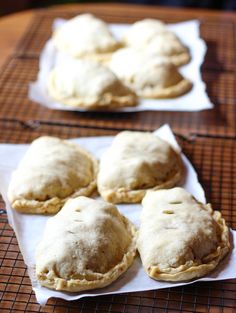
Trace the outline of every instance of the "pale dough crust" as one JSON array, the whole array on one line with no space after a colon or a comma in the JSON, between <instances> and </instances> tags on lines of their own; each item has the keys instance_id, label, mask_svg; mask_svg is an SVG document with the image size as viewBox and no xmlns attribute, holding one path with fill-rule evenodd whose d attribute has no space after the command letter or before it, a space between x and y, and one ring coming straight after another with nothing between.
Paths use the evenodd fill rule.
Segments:
<instances>
[{"instance_id":1,"label":"pale dough crust","mask_svg":"<svg viewBox=\"0 0 236 313\"><path fill-rule=\"evenodd\" d=\"M98 162L90 153L78 145L53 137L45 136L37 139L33 142L18 166L18 167L13 173L8 190L8 197L13 208L22 213L45 214L52 214L58 212L68 199L82 195L90 195L96 189L96 179L98 167Z\"/></svg>"},{"instance_id":2,"label":"pale dough crust","mask_svg":"<svg viewBox=\"0 0 236 313\"><path fill-rule=\"evenodd\" d=\"M168 56L170 57L167 57L168 60L176 66L178 67L186 64L190 62L191 60L191 56L189 52L184 52L179 54Z\"/></svg>"},{"instance_id":3,"label":"pale dough crust","mask_svg":"<svg viewBox=\"0 0 236 313\"><path fill-rule=\"evenodd\" d=\"M150 133L124 131L118 134L115 138L110 148L103 154L101 158L98 176L98 191L105 200L114 203L136 203L141 201L147 191L153 189L153 190L173 187L182 179L184 172L183 164L179 153L172 148L169 144Z\"/></svg>"},{"instance_id":4,"label":"pale dough crust","mask_svg":"<svg viewBox=\"0 0 236 313\"><path fill-rule=\"evenodd\" d=\"M104 202L100 200L95 200L84 197L79 197L68 201L59 213L48 220L43 237L36 250L36 273L38 281L41 285L51 289L73 292L105 287L113 282L123 273L124 273L133 262L136 255L136 230L133 224L117 210L115 206Z\"/></svg>"},{"instance_id":5,"label":"pale dough crust","mask_svg":"<svg viewBox=\"0 0 236 313\"><path fill-rule=\"evenodd\" d=\"M129 29L124 36L123 41L124 45L131 48L140 50L145 50L149 55L153 55L161 57L166 57L170 61L176 66L180 66L186 64L190 61L191 57L188 49L174 33L168 29L164 23L158 20L152 19L145 19L137 22L130 26Z\"/></svg>"},{"instance_id":6,"label":"pale dough crust","mask_svg":"<svg viewBox=\"0 0 236 313\"><path fill-rule=\"evenodd\" d=\"M150 277L157 280L176 281L188 280L206 275L216 267L220 261L230 251L229 232L221 213L217 211L213 211L210 204L205 205L196 201L189 193L182 188L176 188L167 190L151 191L147 193L142 202L143 208L141 216L141 224L138 239L138 248L142 261L145 270Z\"/></svg>"},{"instance_id":7,"label":"pale dough crust","mask_svg":"<svg viewBox=\"0 0 236 313\"><path fill-rule=\"evenodd\" d=\"M119 43L112 35L106 23L103 21L90 14L81 14L69 20L57 30L53 33L53 40L55 45L57 49L77 58L84 58L96 60L100 61L105 59L110 56L108 55L120 47Z\"/></svg>"},{"instance_id":8,"label":"pale dough crust","mask_svg":"<svg viewBox=\"0 0 236 313\"><path fill-rule=\"evenodd\" d=\"M155 19L143 19L132 24L129 28L124 35L122 40L124 44L125 45L130 46L136 48L138 48L146 46L153 38L154 37L163 33L164 32L168 31L167 27L166 26L162 21Z\"/></svg>"},{"instance_id":9,"label":"pale dough crust","mask_svg":"<svg viewBox=\"0 0 236 313\"><path fill-rule=\"evenodd\" d=\"M119 50L113 54L109 66L114 73L121 79L141 97L146 98L174 98L182 95L190 91L192 87L192 83L181 75L175 65L165 57L158 57L154 54L149 54L142 50L136 50L128 48L124 48Z\"/></svg>"},{"instance_id":10,"label":"pale dough crust","mask_svg":"<svg viewBox=\"0 0 236 313\"><path fill-rule=\"evenodd\" d=\"M148 56L156 56L163 57L167 60L171 62L176 66L180 66L186 64L191 60L191 56L190 55L189 50L172 31L167 31L153 38L146 47L144 47L145 50Z\"/></svg>"},{"instance_id":11,"label":"pale dough crust","mask_svg":"<svg viewBox=\"0 0 236 313\"><path fill-rule=\"evenodd\" d=\"M133 106L137 104L137 96L130 88L126 86L106 67L100 64L97 64L93 62L84 60L76 60L73 62L67 62L57 66L50 72L47 84L49 96L50 96L57 101L65 105L82 108L91 109L117 108L127 106Z\"/></svg>"}]
</instances>

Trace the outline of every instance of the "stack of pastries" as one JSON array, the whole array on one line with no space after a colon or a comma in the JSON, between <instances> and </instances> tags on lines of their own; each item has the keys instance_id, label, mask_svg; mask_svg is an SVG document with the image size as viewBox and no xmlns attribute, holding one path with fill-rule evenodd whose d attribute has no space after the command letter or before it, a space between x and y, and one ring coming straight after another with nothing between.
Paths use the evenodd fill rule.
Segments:
<instances>
[{"instance_id":1,"label":"stack of pastries","mask_svg":"<svg viewBox=\"0 0 236 313\"><path fill-rule=\"evenodd\" d=\"M36 276L41 285L51 289L75 292L103 287L112 283L132 265L138 250L146 273L155 280L180 281L188 280L205 275L214 269L230 249L228 229L220 213L212 210L211 206L200 203L184 189L175 186L183 181L185 171L180 152L165 141L148 132L139 132L123 131L116 136L111 145L101 157L100 162L88 151L76 144L58 138L46 136L36 139L31 145L15 171L13 172L8 191L8 198L13 208L23 214L56 214L48 219L43 236L36 249ZM116 208L115 203L142 203L141 225L139 230ZM103 200L97 199L94 193L96 187Z\"/></svg>"},{"instance_id":2,"label":"stack of pastries","mask_svg":"<svg viewBox=\"0 0 236 313\"><path fill-rule=\"evenodd\" d=\"M138 104L139 98L174 98L189 92L193 84L179 73L178 67L188 63L191 58L189 50L174 33L170 31L164 23L154 19L145 19L132 24L119 42L113 35L105 22L90 14L82 14L67 21L53 33L52 40L56 51L67 56L63 61L55 65L50 71L47 82L47 90L50 98L68 106L86 109L104 109L134 106Z\"/></svg>"}]
</instances>

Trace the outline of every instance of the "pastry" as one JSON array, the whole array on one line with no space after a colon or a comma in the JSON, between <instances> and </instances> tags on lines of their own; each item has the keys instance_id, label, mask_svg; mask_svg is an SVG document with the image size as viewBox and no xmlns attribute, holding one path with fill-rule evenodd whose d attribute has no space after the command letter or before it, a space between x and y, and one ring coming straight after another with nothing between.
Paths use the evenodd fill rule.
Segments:
<instances>
[{"instance_id":1,"label":"pastry","mask_svg":"<svg viewBox=\"0 0 236 313\"><path fill-rule=\"evenodd\" d=\"M124 35L122 40L124 44L124 45L129 46L136 48L138 48L146 46L153 38L153 37L158 36L158 35L168 31L168 29L165 24L159 20L155 19L147 19L149 18L138 21L131 25Z\"/></svg>"},{"instance_id":2,"label":"pastry","mask_svg":"<svg viewBox=\"0 0 236 313\"><path fill-rule=\"evenodd\" d=\"M78 197L68 201L57 215L49 219L46 225L43 237L36 250L36 273L38 281L41 285L51 289L73 292L104 287L110 284L126 271L133 262L136 254L136 230L132 223L120 213L114 205L98 200L91 199L84 197Z\"/></svg>"},{"instance_id":3,"label":"pastry","mask_svg":"<svg viewBox=\"0 0 236 313\"><path fill-rule=\"evenodd\" d=\"M133 203L140 202L144 196L147 190L153 189L170 188L178 183L181 179L183 175L183 166L181 158L178 152L173 149L167 142L150 133L140 132L123 131L116 136L112 144L102 156L100 162L98 177L97 182L99 192L104 199L113 203Z\"/></svg>"},{"instance_id":4,"label":"pastry","mask_svg":"<svg viewBox=\"0 0 236 313\"><path fill-rule=\"evenodd\" d=\"M135 91L138 96L145 98L172 98L180 96L191 90L193 84L187 79L186 79L179 73L177 68L166 58L156 56L151 53L149 54L142 50L136 50L129 48L123 48L114 53L109 64L110 69L131 88Z\"/></svg>"},{"instance_id":5,"label":"pastry","mask_svg":"<svg viewBox=\"0 0 236 313\"><path fill-rule=\"evenodd\" d=\"M165 57L168 61L172 62L175 66L180 66L186 64L190 61L190 54L188 49L173 32L168 31L168 32L163 33L158 36L154 37L145 48L146 52L149 56L154 56Z\"/></svg>"},{"instance_id":6,"label":"pastry","mask_svg":"<svg viewBox=\"0 0 236 313\"><path fill-rule=\"evenodd\" d=\"M223 218L221 217L221 213L217 211L213 211L210 204L207 205L200 203L190 194L182 188L174 188L166 190L151 191L147 193L142 202L143 208L141 215L141 224L138 239L138 248L142 261L145 270L150 277L157 280L174 281L182 281L204 276L215 268L223 257L227 254L230 248L228 229Z\"/></svg>"},{"instance_id":7,"label":"pastry","mask_svg":"<svg viewBox=\"0 0 236 313\"><path fill-rule=\"evenodd\" d=\"M57 49L70 55L77 58L85 58L102 60L108 58L111 52L115 51L120 45L110 32L106 23L103 21L90 14L81 14L67 21L67 22L54 32L53 37L53 41Z\"/></svg>"},{"instance_id":8,"label":"pastry","mask_svg":"<svg viewBox=\"0 0 236 313\"><path fill-rule=\"evenodd\" d=\"M47 84L48 92L50 97L59 102L68 106L89 109L117 108L127 106L133 106L137 104L137 98L134 92L120 81L113 72L112 72L106 67L100 64L85 60L76 60L73 62L65 62L56 66L50 73Z\"/></svg>"},{"instance_id":9,"label":"pastry","mask_svg":"<svg viewBox=\"0 0 236 313\"><path fill-rule=\"evenodd\" d=\"M96 187L96 180L98 164L97 160L88 152L78 145L55 137L43 136L33 141L17 168L13 173L8 190L8 197L13 208L22 213L46 213L50 214L58 212L65 202L70 197L75 197L81 195L90 195Z\"/></svg>"},{"instance_id":10,"label":"pastry","mask_svg":"<svg viewBox=\"0 0 236 313\"><path fill-rule=\"evenodd\" d=\"M125 45L132 48L137 49L145 50L149 56L153 55L163 57L170 61L177 66L184 65L190 61L190 57L189 50L173 32L168 29L164 23L158 20L152 19L144 19L133 24L126 33L123 39Z\"/></svg>"}]
</instances>

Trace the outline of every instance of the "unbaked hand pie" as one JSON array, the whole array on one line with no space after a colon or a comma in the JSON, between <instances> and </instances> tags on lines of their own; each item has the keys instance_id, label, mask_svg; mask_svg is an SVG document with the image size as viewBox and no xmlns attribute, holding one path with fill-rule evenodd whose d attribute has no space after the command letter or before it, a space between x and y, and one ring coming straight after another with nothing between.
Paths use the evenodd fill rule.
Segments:
<instances>
[{"instance_id":1,"label":"unbaked hand pie","mask_svg":"<svg viewBox=\"0 0 236 313\"><path fill-rule=\"evenodd\" d=\"M188 49L173 32L168 31L168 32L163 33L153 38L145 48L146 53L151 56L157 56L164 57L169 61L170 61L176 66L178 66L186 64L190 61L190 54Z\"/></svg>"},{"instance_id":2,"label":"unbaked hand pie","mask_svg":"<svg viewBox=\"0 0 236 313\"><path fill-rule=\"evenodd\" d=\"M177 68L165 57L158 57L152 53L148 54L145 50L136 50L129 48L125 48L119 50L113 54L109 66L113 72L131 88L136 92L138 96L145 98L172 98L180 96L191 90L193 84L187 79L186 79L179 73Z\"/></svg>"},{"instance_id":3,"label":"unbaked hand pie","mask_svg":"<svg viewBox=\"0 0 236 313\"><path fill-rule=\"evenodd\" d=\"M189 50L173 32L168 29L164 23L158 20L152 19L144 19L133 24L126 33L123 39L125 45L132 48L145 50L149 55L153 55L167 58L167 60L171 61L174 65L178 66L186 64L190 61L190 57Z\"/></svg>"},{"instance_id":4,"label":"unbaked hand pie","mask_svg":"<svg viewBox=\"0 0 236 313\"><path fill-rule=\"evenodd\" d=\"M205 275L214 269L220 261L228 252L230 248L228 229L223 218L221 217L221 213L217 211L213 211L210 204L205 205L195 200L191 194L181 188L175 188L166 190L151 191L147 193L142 202L143 208L141 215L141 224L138 239L138 248L142 261L145 270L150 277L157 280L174 281L180 281L193 279Z\"/></svg>"},{"instance_id":5,"label":"unbaked hand pie","mask_svg":"<svg viewBox=\"0 0 236 313\"><path fill-rule=\"evenodd\" d=\"M50 214L58 212L69 197L75 197L81 195L90 195L96 187L96 180L98 164L97 160L88 152L78 145L55 137L43 136L33 141L17 168L12 175L8 190L8 197L13 208L22 213L40 213Z\"/></svg>"},{"instance_id":6,"label":"unbaked hand pie","mask_svg":"<svg viewBox=\"0 0 236 313\"><path fill-rule=\"evenodd\" d=\"M43 286L53 289L74 292L91 289L104 287L110 284L126 271L133 262L136 254L136 230L133 224L119 212L115 206L100 200L95 200L84 197L78 197L68 201L57 215L49 219L46 225L43 237L36 250L36 273L39 283Z\"/></svg>"},{"instance_id":7,"label":"unbaked hand pie","mask_svg":"<svg viewBox=\"0 0 236 313\"><path fill-rule=\"evenodd\" d=\"M165 32L169 31L165 24L159 20L155 19L145 19L138 21L131 25L124 35L122 40L125 45L130 46L136 48L142 48L148 44L153 38Z\"/></svg>"},{"instance_id":8,"label":"unbaked hand pie","mask_svg":"<svg viewBox=\"0 0 236 313\"><path fill-rule=\"evenodd\" d=\"M127 106L133 106L137 104L137 98L135 93L121 82L113 72L106 67L100 64L85 60L76 60L73 62L65 62L58 65L50 72L47 84L48 94L55 100L63 104L73 107L78 107L88 109L96 109L117 108Z\"/></svg>"},{"instance_id":9,"label":"unbaked hand pie","mask_svg":"<svg viewBox=\"0 0 236 313\"><path fill-rule=\"evenodd\" d=\"M102 60L107 58L111 52L115 51L120 45L117 41L113 36L108 28L107 24L103 21L90 14L82 14L73 18L68 21L57 30L53 33L53 40L57 49L66 53L74 57L85 58L90 58L95 59Z\"/></svg>"},{"instance_id":10,"label":"unbaked hand pie","mask_svg":"<svg viewBox=\"0 0 236 313\"><path fill-rule=\"evenodd\" d=\"M101 157L97 183L99 192L104 199L113 203L136 203L141 201L147 190L153 189L170 188L177 184L183 176L183 166L181 158L178 152L173 149L167 142L150 133L144 132L139 132L123 131L116 136L112 144Z\"/></svg>"}]
</instances>

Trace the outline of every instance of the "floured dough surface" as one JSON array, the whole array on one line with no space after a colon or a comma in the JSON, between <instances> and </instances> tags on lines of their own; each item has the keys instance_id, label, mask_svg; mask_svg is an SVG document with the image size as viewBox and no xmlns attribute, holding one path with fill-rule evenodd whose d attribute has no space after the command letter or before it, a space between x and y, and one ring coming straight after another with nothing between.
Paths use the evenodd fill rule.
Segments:
<instances>
[{"instance_id":1,"label":"floured dough surface","mask_svg":"<svg viewBox=\"0 0 236 313\"><path fill-rule=\"evenodd\" d=\"M188 49L174 33L168 29L166 25L162 22L158 20L152 19L144 19L133 24L126 33L123 39L125 45L132 48L137 50L141 49L146 51L150 55L156 55L154 56L164 57L175 65L178 66L186 64L190 61L190 54Z\"/></svg>"},{"instance_id":2,"label":"floured dough surface","mask_svg":"<svg viewBox=\"0 0 236 313\"><path fill-rule=\"evenodd\" d=\"M125 131L118 134L115 138L112 144L102 156L101 158L98 176L98 189L102 197L106 200L113 203L131 203L140 202L144 196L147 190L151 189L170 188L179 182L183 175L183 166L180 155L166 142L150 133Z\"/></svg>"},{"instance_id":3,"label":"floured dough surface","mask_svg":"<svg viewBox=\"0 0 236 313\"><path fill-rule=\"evenodd\" d=\"M107 24L103 21L90 14L81 14L69 20L57 30L55 32L53 35L53 40L57 49L75 57L79 57L97 59L95 58L101 59L106 58L109 53L113 52L119 47L119 43L117 41L113 36L109 30Z\"/></svg>"},{"instance_id":4,"label":"floured dough surface","mask_svg":"<svg viewBox=\"0 0 236 313\"><path fill-rule=\"evenodd\" d=\"M168 31L167 27L166 26L162 21L155 19L145 19L138 21L131 25L125 34L124 33L123 41L125 45L130 46L135 48L139 48L147 45L153 38L154 37Z\"/></svg>"},{"instance_id":5,"label":"floured dough surface","mask_svg":"<svg viewBox=\"0 0 236 313\"><path fill-rule=\"evenodd\" d=\"M221 216L220 212L212 210L210 204L205 205L198 202L186 191L182 188L172 188L174 189L153 191L148 192L142 201L143 209L141 216L141 223L138 240L138 248L142 261L145 270L150 277L158 280L177 281L188 280L202 276L213 270L230 249L228 230L224 220Z\"/></svg>"},{"instance_id":6,"label":"floured dough surface","mask_svg":"<svg viewBox=\"0 0 236 313\"><path fill-rule=\"evenodd\" d=\"M79 195L90 195L96 187L96 180L98 164L97 160L88 152L78 145L55 137L43 136L33 141L17 168L13 173L8 191L8 197L13 208L20 212L27 213L54 213L60 210L66 200L70 197L75 197Z\"/></svg>"},{"instance_id":7,"label":"floured dough surface","mask_svg":"<svg viewBox=\"0 0 236 313\"><path fill-rule=\"evenodd\" d=\"M117 279L123 273L124 273L133 262L136 254L136 230L132 223L120 213L114 205L99 200L95 200L84 197L78 197L67 202L59 213L48 220L43 237L36 250L36 273L39 283L43 286L57 290L63 290L73 292L103 287L108 285Z\"/></svg>"},{"instance_id":8,"label":"floured dough surface","mask_svg":"<svg viewBox=\"0 0 236 313\"><path fill-rule=\"evenodd\" d=\"M158 57L154 54L150 53L150 54L143 50L136 50L129 48L124 48L114 53L109 64L112 71L141 97L148 98L172 98L180 96L189 91L192 87L192 83L187 79L186 79L179 73L177 68L165 57Z\"/></svg>"},{"instance_id":9,"label":"floured dough surface","mask_svg":"<svg viewBox=\"0 0 236 313\"><path fill-rule=\"evenodd\" d=\"M169 61L173 63L176 66L187 64L190 60L191 59L190 54L188 49L173 32L168 31L168 32L163 33L158 36L154 37L145 48L147 54L151 56L155 56L164 57Z\"/></svg>"},{"instance_id":10,"label":"floured dough surface","mask_svg":"<svg viewBox=\"0 0 236 313\"><path fill-rule=\"evenodd\" d=\"M116 108L126 106L133 106L137 104L137 98L135 93L121 82L113 72L106 67L100 64L85 60L76 60L73 62L65 62L56 66L50 73L47 84L49 96L61 103L69 106L90 109L108 108L111 107Z\"/></svg>"}]
</instances>

